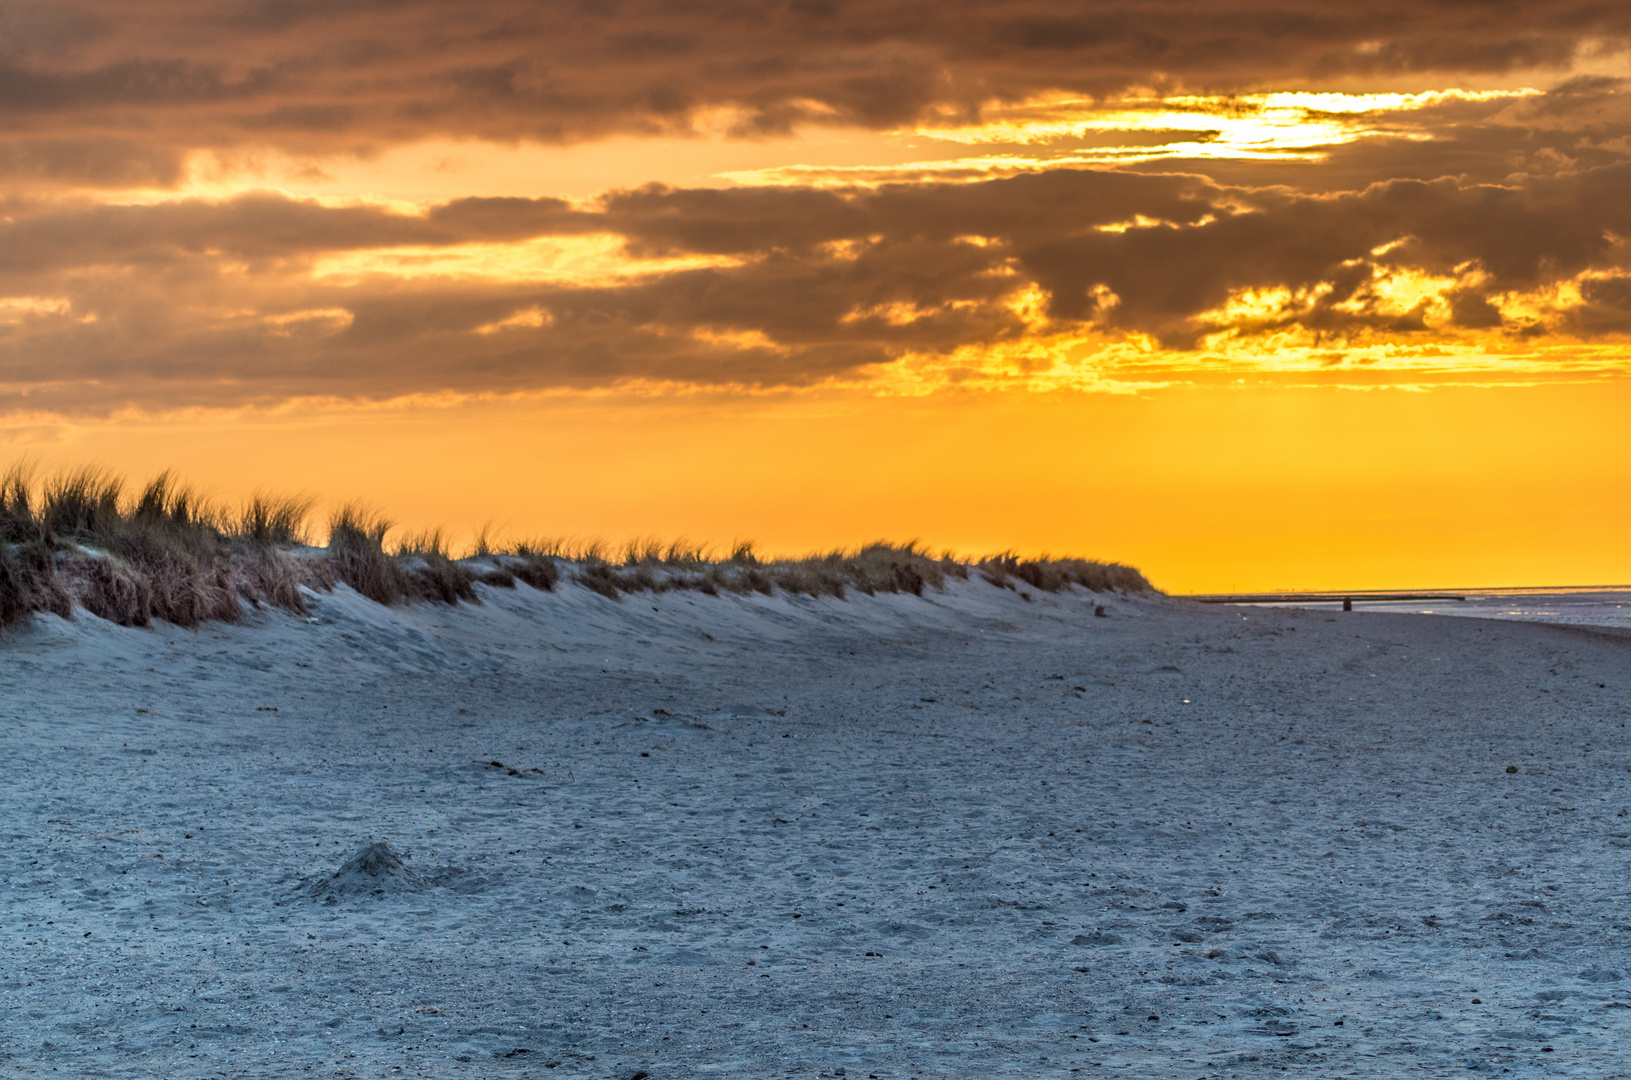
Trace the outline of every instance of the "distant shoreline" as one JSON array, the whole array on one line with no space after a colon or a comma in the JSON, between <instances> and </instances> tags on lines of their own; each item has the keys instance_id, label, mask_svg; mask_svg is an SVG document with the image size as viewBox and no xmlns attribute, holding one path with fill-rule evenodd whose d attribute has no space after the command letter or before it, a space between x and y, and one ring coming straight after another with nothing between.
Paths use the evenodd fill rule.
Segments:
<instances>
[{"instance_id":1,"label":"distant shoreline","mask_svg":"<svg viewBox=\"0 0 1631 1080\"><path fill-rule=\"evenodd\" d=\"M1472 595L1488 595L1564 594L1579 592L1604 592L1631 591L1631 583L1592 585L1559 585L1431 588L1404 590L1367 589L1349 590L1270 590L1240 593L1167 593L1171 597L1200 602L1225 603L1267 602L1279 599L1313 601L1323 600L1362 599L1373 601L1451 598Z\"/></svg>"},{"instance_id":2,"label":"distant shoreline","mask_svg":"<svg viewBox=\"0 0 1631 1080\"><path fill-rule=\"evenodd\" d=\"M1506 622L1524 622L1554 626L1631 630L1631 585L1614 585L1395 592L1378 590L1348 592L1318 591L1278 593L1208 594L1177 595L1173 598L1211 605L1236 605L1244 607L1298 607L1324 611L1349 605L1355 611L1382 611L1490 619ZM1401 610L1400 604L1433 605Z\"/></svg>"}]
</instances>

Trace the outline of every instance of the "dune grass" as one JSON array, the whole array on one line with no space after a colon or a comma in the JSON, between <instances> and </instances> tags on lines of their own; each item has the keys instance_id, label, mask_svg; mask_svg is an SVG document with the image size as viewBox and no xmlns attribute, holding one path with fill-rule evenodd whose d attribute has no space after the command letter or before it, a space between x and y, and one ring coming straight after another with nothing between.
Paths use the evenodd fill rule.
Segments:
<instances>
[{"instance_id":1,"label":"dune grass","mask_svg":"<svg viewBox=\"0 0 1631 1080\"><path fill-rule=\"evenodd\" d=\"M165 472L127 498L122 479L90 468L57 476L35 485L26 469L13 468L0 481L0 623L13 621L35 610L69 616L76 605L121 625L144 626L156 618L191 628L206 620L234 621L241 617L244 603L269 604L304 612L299 585L328 582L320 570L306 574L290 562L285 550L296 543L309 501L253 497L236 515L212 504Z\"/></svg>"},{"instance_id":2,"label":"dune grass","mask_svg":"<svg viewBox=\"0 0 1631 1080\"><path fill-rule=\"evenodd\" d=\"M616 559L608 558L603 551L576 551L577 581L612 599L623 593L692 590L710 594L726 593L772 595L777 589L794 594L846 598L852 590L866 594L906 592L921 596L925 587L942 588L948 578L967 579L969 567L948 554L936 558L914 543L899 545L877 542L853 551L836 551L797 558L761 559L750 544L739 544L722 557L712 558L707 549L684 540L664 545L651 540L629 543Z\"/></svg>"},{"instance_id":3,"label":"dune grass","mask_svg":"<svg viewBox=\"0 0 1631 1080\"><path fill-rule=\"evenodd\" d=\"M681 591L736 595L785 593L844 599L852 594L909 593L944 588L949 580L982 580L999 587L1055 592L1077 586L1095 592L1153 592L1144 576L1129 566L1072 558L1023 558L1011 552L974 560L930 552L919 544L882 542L795 558L762 558L750 542L721 551L690 541L635 540L615 549L599 541L530 540L501 546L484 527L468 554L457 558L441 529L393 535L394 522L363 504L346 504L328 516L325 546L315 546L308 532L314 498L256 494L235 510L215 504L167 472L135 490L114 474L89 468L40 479L21 465L0 476L0 628L45 611L70 619L78 607L123 626L146 626L156 619L191 628L207 621L238 621L247 609L268 606L306 615L308 591L329 591L342 583L377 603L481 603L476 586L554 590L564 578L614 601L629 593Z\"/></svg>"}]
</instances>

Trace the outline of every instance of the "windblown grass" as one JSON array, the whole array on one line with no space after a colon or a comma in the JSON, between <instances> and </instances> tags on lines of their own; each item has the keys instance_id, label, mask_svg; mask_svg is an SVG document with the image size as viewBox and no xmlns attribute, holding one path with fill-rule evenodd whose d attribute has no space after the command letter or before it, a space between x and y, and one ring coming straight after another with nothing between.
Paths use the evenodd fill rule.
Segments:
<instances>
[{"instance_id":1,"label":"windblown grass","mask_svg":"<svg viewBox=\"0 0 1631 1080\"><path fill-rule=\"evenodd\" d=\"M144 626L157 617L188 628L207 620L235 621L241 616L243 600L304 610L295 578L278 544L287 542L291 516L299 511L299 502L261 500L246 510L245 521L235 521L169 474L162 474L126 500L123 480L93 469L55 476L36 487L26 469L15 468L0 483L6 568L0 617L9 621L13 610L35 610L69 614L75 604L121 625Z\"/></svg>"},{"instance_id":2,"label":"windblown grass","mask_svg":"<svg viewBox=\"0 0 1631 1080\"><path fill-rule=\"evenodd\" d=\"M385 550L385 538L394 524L390 520L358 504L347 504L337 510L328 521L328 556L337 580L346 584L359 593L381 604L390 604L405 598L409 590L407 576L399 565Z\"/></svg>"},{"instance_id":3,"label":"windblown grass","mask_svg":"<svg viewBox=\"0 0 1631 1080\"><path fill-rule=\"evenodd\" d=\"M247 607L270 606L305 615L309 590L327 591L342 583L379 604L481 602L476 586L554 590L564 577L613 601L628 593L694 591L710 595L787 593L843 599L854 593L922 593L974 575L996 586L1054 591L1078 587L1095 592L1153 592L1143 575L1129 566L1078 559L1024 559L1010 552L975 560L933 554L919 544L877 543L796 558L761 558L752 543L739 542L724 552L687 540L635 540L616 550L599 541L529 540L501 546L484 527L467 556L455 557L441 529L407 533L390 542L394 522L362 504L346 504L329 515L325 548L311 546L307 530L314 499L257 493L232 513L165 472L140 489L128 490L121 477L87 468L39 481L21 465L0 476L0 628L42 611L69 618L77 606L123 626L145 626L157 619L192 628L209 620L238 621Z\"/></svg>"},{"instance_id":4,"label":"windblown grass","mask_svg":"<svg viewBox=\"0 0 1631 1080\"><path fill-rule=\"evenodd\" d=\"M267 547L292 547L305 544L305 525L316 499L306 496L289 497L257 493L244 504L237 521L237 534L244 542Z\"/></svg>"},{"instance_id":5,"label":"windblown grass","mask_svg":"<svg viewBox=\"0 0 1631 1080\"><path fill-rule=\"evenodd\" d=\"M1056 592L1070 585L1077 585L1093 592L1152 592L1153 588L1141 572L1132 567L1117 563L1106 563L1076 558L1052 558L1045 555L1036 559L1022 559L1010 551L979 560L978 567L988 582L1001 587L1014 588L1014 579L1041 591Z\"/></svg>"},{"instance_id":6,"label":"windblown grass","mask_svg":"<svg viewBox=\"0 0 1631 1080\"><path fill-rule=\"evenodd\" d=\"M837 550L798 558L760 559L751 543L738 543L728 554L717 558L707 548L682 540L665 545L654 541L633 541L614 559L601 544L553 544L547 549L575 566L574 579L581 585L612 599L626 593L694 590L709 594L787 593L843 599L850 594L906 593L921 596L926 589L943 589L949 579L968 580L974 571L991 584L1011 588L1016 580L1040 591L1056 592L1076 585L1094 592L1153 592L1153 588L1138 570L1119 564L1072 558L1023 560L1009 552L969 562L949 552L936 556L917 543L896 544L880 541L852 550Z\"/></svg>"}]
</instances>

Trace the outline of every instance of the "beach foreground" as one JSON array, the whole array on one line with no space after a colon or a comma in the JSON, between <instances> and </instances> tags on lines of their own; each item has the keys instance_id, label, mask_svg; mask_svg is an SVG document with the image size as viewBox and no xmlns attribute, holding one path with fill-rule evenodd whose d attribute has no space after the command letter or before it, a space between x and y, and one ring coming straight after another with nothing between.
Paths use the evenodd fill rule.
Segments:
<instances>
[{"instance_id":1,"label":"beach foreground","mask_svg":"<svg viewBox=\"0 0 1631 1080\"><path fill-rule=\"evenodd\" d=\"M190 631L44 616L0 641L4 924L0 924L0 1076L106 1076L799 1077L1250 1076L1288 1068L1334 1078L1493 1073L1600 1076L1620 1070L1631 1035L1628 787L1631 643L1610 633L1432 616L1201 607L1156 596L1030 595L970 581L917 597L601 596L567 583L554 593L479 587L482 605L379 607L344 588L313 598L311 620L278 612ZM374 840L404 857L399 874L330 876Z\"/></svg>"}]
</instances>

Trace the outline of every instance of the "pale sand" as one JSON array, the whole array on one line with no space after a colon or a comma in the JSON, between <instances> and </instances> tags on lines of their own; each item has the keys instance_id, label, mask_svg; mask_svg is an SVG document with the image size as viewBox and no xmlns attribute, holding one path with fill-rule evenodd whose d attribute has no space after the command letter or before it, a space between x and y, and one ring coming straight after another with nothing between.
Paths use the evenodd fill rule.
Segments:
<instances>
[{"instance_id":1,"label":"pale sand","mask_svg":"<svg viewBox=\"0 0 1631 1080\"><path fill-rule=\"evenodd\" d=\"M344 592L319 599L317 623L268 612L239 627L142 631L49 618L0 642L0 895L0 1074L98 1076L770 1077L1245 1076L1279 1073L1374 1077L1464 1075L1468 1064L1514 1075L1621 1075L1631 1060L1627 641L1536 626L1406 615L1303 613L1110 598L1100 620L1089 595L1034 597L964 582L946 593L840 600L669 595L609 601L572 585L555 594L483 589L484 607L383 609ZM384 839L408 858L378 897L322 881L366 841Z\"/></svg>"}]
</instances>

